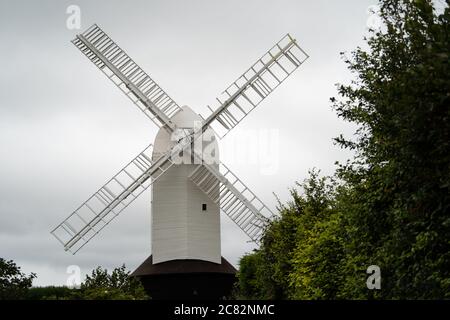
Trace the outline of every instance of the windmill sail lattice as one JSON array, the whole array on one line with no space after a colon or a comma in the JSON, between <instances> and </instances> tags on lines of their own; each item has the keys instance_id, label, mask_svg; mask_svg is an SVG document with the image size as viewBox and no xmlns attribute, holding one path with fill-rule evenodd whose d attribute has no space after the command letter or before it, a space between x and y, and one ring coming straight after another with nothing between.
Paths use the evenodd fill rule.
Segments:
<instances>
[{"instance_id":1,"label":"windmill sail lattice","mask_svg":"<svg viewBox=\"0 0 450 320\"><path fill-rule=\"evenodd\" d=\"M145 149L96 192L61 223L54 229L51 232L63 245L66 251L70 251L74 253L78 251L107 225L123 210L173 165L173 162L163 157L159 160L154 162L151 159L154 145L150 145Z\"/></svg>"},{"instance_id":2,"label":"windmill sail lattice","mask_svg":"<svg viewBox=\"0 0 450 320\"><path fill-rule=\"evenodd\" d=\"M310 57L302 50L291 36L287 34L265 54L259 59L242 75L227 88L225 90L220 97L216 98L216 104L208 107L212 113L205 122L205 126L211 126L214 131L222 138L241 121L272 92L290 75Z\"/></svg>"},{"instance_id":3,"label":"windmill sail lattice","mask_svg":"<svg viewBox=\"0 0 450 320\"><path fill-rule=\"evenodd\" d=\"M149 146L52 231L53 235L62 243L65 249L75 253L79 250L135 199L174 165L172 158L182 152L191 153L196 148L190 148L196 139L200 139L205 131L211 128L219 135L223 137L241 121L263 100L305 61L309 57L298 45L295 40L288 34L273 47L230 86L216 100L218 104L211 112L197 132L183 130L185 136L167 152L161 155L156 161L152 161L153 145ZM96 24L72 40L77 47L157 125L171 133L178 129L172 120L182 109L114 42ZM228 215L254 242L259 240L265 227L273 215L269 208L227 167L220 162L219 168L202 162L194 162L199 163L191 173L188 178ZM202 158L201 154L193 154L196 159Z\"/></svg>"},{"instance_id":4,"label":"windmill sail lattice","mask_svg":"<svg viewBox=\"0 0 450 320\"><path fill-rule=\"evenodd\" d=\"M159 127L167 125L173 129L170 118L182 109L172 100L165 91L158 86L147 73L140 68L107 34L95 24L82 34L78 35L72 42L112 81L127 95L138 108L142 111Z\"/></svg>"}]
</instances>

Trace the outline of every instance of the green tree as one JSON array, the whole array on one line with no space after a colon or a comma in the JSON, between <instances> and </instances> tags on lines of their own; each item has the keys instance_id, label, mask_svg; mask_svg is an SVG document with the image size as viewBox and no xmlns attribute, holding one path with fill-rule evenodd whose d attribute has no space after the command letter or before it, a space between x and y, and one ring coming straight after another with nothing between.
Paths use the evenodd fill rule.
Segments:
<instances>
[{"instance_id":1,"label":"green tree","mask_svg":"<svg viewBox=\"0 0 450 320\"><path fill-rule=\"evenodd\" d=\"M449 54L449 0L444 13L437 16L431 0L385 0L380 3L380 13L384 26L381 31L373 31L367 42L369 50L358 48L347 61L349 68L356 76L352 84L339 86L340 99L331 99L339 116L359 126L355 141L341 137L336 140L343 147L353 149L356 153L355 159L339 168L338 173L352 191L343 201L345 223L350 241L346 244L347 256L345 269L346 277L345 285L341 292L343 297L352 298L380 297L385 298L450 298L450 243L448 237L450 233L449 199L450 171L449 89L450 85ZM382 291L369 293L362 280L366 267L371 264L380 265L382 272Z\"/></svg>"},{"instance_id":2,"label":"green tree","mask_svg":"<svg viewBox=\"0 0 450 320\"><path fill-rule=\"evenodd\" d=\"M14 300L25 299L28 291L32 285L32 281L36 276L33 272L28 276L21 272L21 268L18 266L11 260L8 261L0 257L0 300Z\"/></svg>"},{"instance_id":3,"label":"green tree","mask_svg":"<svg viewBox=\"0 0 450 320\"><path fill-rule=\"evenodd\" d=\"M341 256L343 251L338 232L340 225L340 214L336 209L335 198L336 184L332 179L325 177L320 177L318 171L310 171L310 177L301 184L296 183L302 192L302 196L298 191L291 192L295 201L289 205L298 212L296 220L295 245L289 257L292 268L286 276L289 281L288 286L288 297L296 299L330 299L336 296L337 288L336 284L339 280L339 269Z\"/></svg>"},{"instance_id":4,"label":"green tree","mask_svg":"<svg viewBox=\"0 0 450 320\"><path fill-rule=\"evenodd\" d=\"M126 271L125 264L120 267L116 268L110 273L105 269L98 267L94 270L93 269L91 276L87 275L84 283L82 283L80 288L75 295L77 298L89 300L143 300L148 298L140 281L133 277L130 277L130 272Z\"/></svg>"},{"instance_id":5,"label":"green tree","mask_svg":"<svg viewBox=\"0 0 450 320\"><path fill-rule=\"evenodd\" d=\"M44 287L33 287L29 289L25 299L29 300L69 300L73 298L74 289L64 286L46 286Z\"/></svg>"},{"instance_id":6,"label":"green tree","mask_svg":"<svg viewBox=\"0 0 450 320\"><path fill-rule=\"evenodd\" d=\"M237 297L249 299L295 299L334 298L337 290L336 283L339 279L332 279L340 275L334 271L339 269L338 262L342 254L342 248L339 238L335 233L339 230L339 217L334 207L334 201L335 183L324 177L319 177L319 173L311 170L310 177L301 184L297 184L298 189L291 189L292 200L285 205L279 204L279 217L272 222L265 231L262 239L260 248L242 258L238 275L238 284Z\"/></svg>"},{"instance_id":7,"label":"green tree","mask_svg":"<svg viewBox=\"0 0 450 320\"><path fill-rule=\"evenodd\" d=\"M236 287L234 291L234 298L250 300L255 299L264 299L264 293L261 284L266 283L264 279L260 279L261 273L260 275L261 266L265 263L261 258L261 254L257 251L253 252L255 253L245 255L240 259L239 266L239 270L237 276L237 280Z\"/></svg>"}]
</instances>

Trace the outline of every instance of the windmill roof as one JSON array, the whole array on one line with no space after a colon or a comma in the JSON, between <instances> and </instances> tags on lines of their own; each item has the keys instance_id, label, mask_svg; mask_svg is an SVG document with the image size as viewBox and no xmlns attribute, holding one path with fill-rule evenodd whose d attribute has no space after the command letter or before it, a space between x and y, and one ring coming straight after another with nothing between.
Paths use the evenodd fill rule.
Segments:
<instances>
[{"instance_id":1,"label":"windmill roof","mask_svg":"<svg viewBox=\"0 0 450 320\"><path fill-rule=\"evenodd\" d=\"M133 276L160 275L169 274L181 274L204 273L217 273L234 274L238 271L222 256L220 264L202 260L175 260L154 264L152 260L152 254L130 275Z\"/></svg>"}]
</instances>

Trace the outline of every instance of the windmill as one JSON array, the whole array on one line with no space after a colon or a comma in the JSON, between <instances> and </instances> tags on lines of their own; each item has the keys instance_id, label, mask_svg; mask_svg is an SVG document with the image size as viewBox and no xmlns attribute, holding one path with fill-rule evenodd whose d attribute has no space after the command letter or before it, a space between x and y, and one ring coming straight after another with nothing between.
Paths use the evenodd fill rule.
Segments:
<instances>
[{"instance_id":1,"label":"windmill","mask_svg":"<svg viewBox=\"0 0 450 320\"><path fill-rule=\"evenodd\" d=\"M207 292L214 274L223 287L230 283L235 270L221 255L220 238L220 212L224 213L253 241L258 241L273 213L227 166L220 162L216 137L222 138L235 127L309 57L288 33L224 91L208 109L211 113L203 118L187 106L181 107L110 38L104 31L95 24L77 36L71 42L91 61L149 118L159 127L154 144L147 147L55 228L51 232L66 250L75 254L148 188L152 185L152 254L133 274L142 278L148 277L152 296L164 296L163 291L171 287L166 275L172 275L173 285L180 289L181 278L185 279L184 286L192 294L220 295L224 292Z\"/></svg>"}]
</instances>

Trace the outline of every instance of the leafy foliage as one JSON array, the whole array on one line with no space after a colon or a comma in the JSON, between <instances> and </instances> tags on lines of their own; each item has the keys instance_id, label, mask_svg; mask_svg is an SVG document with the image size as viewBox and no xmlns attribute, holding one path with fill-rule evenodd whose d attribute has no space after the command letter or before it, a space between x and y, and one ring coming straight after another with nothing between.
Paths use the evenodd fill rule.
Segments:
<instances>
[{"instance_id":1,"label":"leafy foliage","mask_svg":"<svg viewBox=\"0 0 450 320\"><path fill-rule=\"evenodd\" d=\"M21 270L19 266L11 260L8 261L0 257L0 300L16 300L24 298L28 290L32 286L32 281L37 276L33 273L27 276Z\"/></svg>"},{"instance_id":2,"label":"leafy foliage","mask_svg":"<svg viewBox=\"0 0 450 320\"><path fill-rule=\"evenodd\" d=\"M130 276L124 265L115 269L110 273L105 269L98 267L92 271L91 275L87 275L85 280L79 289L74 289L63 286L31 287L32 281L37 275L25 276L16 265L13 261L6 261L0 258L0 299L54 300L143 300L148 298L142 285L138 279Z\"/></svg>"},{"instance_id":3,"label":"leafy foliage","mask_svg":"<svg viewBox=\"0 0 450 320\"><path fill-rule=\"evenodd\" d=\"M323 231L329 231L338 228L340 219L339 214L333 206L334 202L335 183L326 178L320 178L318 171L312 171L310 179L298 185L303 191L303 195L296 189L290 190L293 200L286 205L280 204L280 215L278 219L274 220L265 232L260 249L242 258L238 275L238 283L239 289L236 297L248 299L274 299L305 298L305 292L297 289L306 287L311 296L323 298L333 297L335 289L332 284L338 279L332 279L334 275L333 270L339 267L333 263L338 260L343 251L338 238L332 234L329 238ZM321 280L315 276L319 273L323 274Z\"/></svg>"},{"instance_id":4,"label":"leafy foliage","mask_svg":"<svg viewBox=\"0 0 450 320\"><path fill-rule=\"evenodd\" d=\"M355 149L358 155L353 162L339 167L338 175L352 187L351 197L345 204L349 236L350 257L361 257L366 261L373 260L384 272L384 289L379 292L381 298L438 298L449 297L450 259L450 218L449 214L450 156L449 104L450 100L449 39L449 8L439 18L435 15L431 1L424 0L408 1L390 1L382 1L381 16L386 25L385 32L377 32L368 41L370 53L358 48L348 62L350 68L358 77L351 86L339 86L339 93L344 98L340 101L333 99L335 109L341 118L360 124L356 141L337 139L341 146ZM364 296L367 289L350 282L344 292L345 296ZM352 261L346 267L349 280L357 278Z\"/></svg>"},{"instance_id":5,"label":"leafy foliage","mask_svg":"<svg viewBox=\"0 0 450 320\"><path fill-rule=\"evenodd\" d=\"M382 298L387 299L427 299L450 298L450 214L450 147L449 111L450 87L449 52L449 0L444 13L437 17L431 0L381 0L380 5L380 17L384 24L381 30L372 30L367 42L368 49L357 48L346 61L355 78L351 85L338 85L339 98L330 99L339 117L359 125L353 140L341 136L335 140L342 147L355 151L355 159L339 165L333 181L321 178L314 172L300 187L300 191L292 191L293 201L280 208L280 217L266 231L260 249L242 259L239 280L242 295L247 298L354 299ZM366 286L366 268L374 264L380 266L382 273L382 290L368 290Z\"/></svg>"},{"instance_id":6,"label":"leafy foliage","mask_svg":"<svg viewBox=\"0 0 450 320\"><path fill-rule=\"evenodd\" d=\"M76 296L81 299L90 300L143 300L148 298L140 281L133 277L129 276L130 272L126 271L125 264L120 267L116 268L109 274L107 270L99 267L92 271L91 276L87 275L84 283L82 283L80 290Z\"/></svg>"},{"instance_id":7,"label":"leafy foliage","mask_svg":"<svg viewBox=\"0 0 450 320\"><path fill-rule=\"evenodd\" d=\"M46 286L44 287L33 287L29 289L26 295L26 300L68 300L73 298L73 294L76 289L72 289L64 286Z\"/></svg>"}]
</instances>

